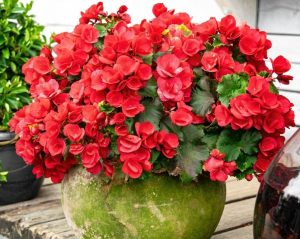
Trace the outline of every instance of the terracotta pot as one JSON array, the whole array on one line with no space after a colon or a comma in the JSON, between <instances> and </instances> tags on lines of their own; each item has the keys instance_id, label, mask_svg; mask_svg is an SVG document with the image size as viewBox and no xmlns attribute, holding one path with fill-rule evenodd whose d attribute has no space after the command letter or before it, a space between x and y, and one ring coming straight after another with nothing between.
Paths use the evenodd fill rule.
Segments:
<instances>
[{"instance_id":1,"label":"terracotta pot","mask_svg":"<svg viewBox=\"0 0 300 239\"><path fill-rule=\"evenodd\" d=\"M64 212L69 223L77 233L79 237L87 238L124 239L155 239L159 238L170 239L178 238L195 239L209 239L213 233L219 221L223 211L225 203L226 188L224 183L213 182L206 178L200 179L198 183L182 183L179 178L166 175L157 175L151 174L146 180L132 180L126 181L125 176L121 173L115 173L113 181L102 175L94 176L86 172L83 168L78 166L72 169L66 176L62 184L62 200Z\"/></svg>"}]
</instances>

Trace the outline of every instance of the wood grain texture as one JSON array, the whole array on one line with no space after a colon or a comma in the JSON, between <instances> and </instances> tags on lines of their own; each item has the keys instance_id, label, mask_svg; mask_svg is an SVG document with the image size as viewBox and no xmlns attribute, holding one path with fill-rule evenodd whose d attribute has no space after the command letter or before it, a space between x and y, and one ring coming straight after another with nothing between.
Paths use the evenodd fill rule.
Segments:
<instances>
[{"instance_id":1,"label":"wood grain texture","mask_svg":"<svg viewBox=\"0 0 300 239\"><path fill-rule=\"evenodd\" d=\"M234 203L227 204L225 208L220 222L216 230L216 232L226 231L232 229L234 229L252 222L253 218L254 207L256 198L249 198L251 199L241 200L243 201L238 201Z\"/></svg>"},{"instance_id":2,"label":"wood grain texture","mask_svg":"<svg viewBox=\"0 0 300 239\"><path fill-rule=\"evenodd\" d=\"M253 239L253 226L251 225L247 225L249 226L246 226L233 230L219 234L214 235L211 239Z\"/></svg>"}]
</instances>

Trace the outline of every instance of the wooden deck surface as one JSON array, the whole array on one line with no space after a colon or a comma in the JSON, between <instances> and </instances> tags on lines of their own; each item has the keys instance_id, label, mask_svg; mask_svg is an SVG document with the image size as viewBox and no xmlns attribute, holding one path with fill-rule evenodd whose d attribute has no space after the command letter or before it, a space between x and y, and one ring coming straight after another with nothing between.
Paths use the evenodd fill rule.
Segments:
<instances>
[{"instance_id":1,"label":"wooden deck surface","mask_svg":"<svg viewBox=\"0 0 300 239\"><path fill-rule=\"evenodd\" d=\"M8 235L10 239L17 239L21 238L32 239L55 239L76 238L72 231L68 226L61 208L60 195L60 185L53 185L46 180L38 197L33 200L7 206L0 207L0 234ZM252 224L255 199L259 184L256 180L250 182L244 181L237 181L232 179L227 182L227 200L224 212L220 222L212 239L252 239ZM282 54L293 62L290 74L295 76L295 80L288 86L280 85L281 93L290 99L295 105L296 127L286 131L286 138L290 137L300 125L300 36L286 36L270 34L268 38L274 43L269 55L273 59L277 56ZM69 30L70 26L65 15L65 10L63 10L64 14L61 14L67 21L64 25L53 22L57 17L52 17L51 13L43 23L47 23L49 31L56 31ZM35 3L43 5L48 2L52 7L52 1L37 0ZM39 16L43 21L43 17L47 15L43 13ZM37 16L41 12L36 11ZM79 3L79 0L74 1Z\"/></svg>"}]
</instances>

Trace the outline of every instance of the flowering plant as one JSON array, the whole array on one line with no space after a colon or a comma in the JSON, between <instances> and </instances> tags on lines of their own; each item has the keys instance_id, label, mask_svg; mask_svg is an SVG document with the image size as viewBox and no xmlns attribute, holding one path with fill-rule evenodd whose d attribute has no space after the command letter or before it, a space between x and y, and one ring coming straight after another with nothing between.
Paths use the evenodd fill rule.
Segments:
<instances>
[{"instance_id":1,"label":"flowering plant","mask_svg":"<svg viewBox=\"0 0 300 239\"><path fill-rule=\"evenodd\" d=\"M103 173L112 178L115 168L121 168L122 172L132 178L145 178L149 172L158 173L167 171L172 175L179 175L184 180L196 179L199 174L209 173L211 180L225 181L229 175L251 180L253 174L259 177L263 174L276 153L280 150L284 142L285 127L294 126L294 112L290 109L293 105L289 100L280 94L274 84L275 80L287 85L293 77L285 74L291 68L290 63L281 55L271 61L272 68L266 66L267 50L272 46L265 32L251 28L245 24L238 27L233 16L229 15L218 21L214 18L200 24L192 22L188 13L176 13L172 10L168 10L162 3L153 6L154 19L150 21L143 20L140 24L130 25L130 16L126 13L127 7L122 5L117 13L109 14L105 12L100 1L81 14L80 22L71 33L65 32L54 36L55 45L52 49L44 48L40 55L29 60L22 68L27 83L31 85L30 92L35 101L17 112L8 125L21 137L16 145L17 153L29 164L34 164L34 175L49 177L56 183L60 182L71 167L80 163L89 172L93 174Z\"/></svg>"}]
</instances>

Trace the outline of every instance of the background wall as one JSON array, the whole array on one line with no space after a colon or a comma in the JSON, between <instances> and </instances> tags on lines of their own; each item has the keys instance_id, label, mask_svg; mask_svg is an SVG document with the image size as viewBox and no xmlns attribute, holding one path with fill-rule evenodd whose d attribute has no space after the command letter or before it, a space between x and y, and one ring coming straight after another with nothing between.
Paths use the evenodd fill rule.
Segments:
<instances>
[{"instance_id":1,"label":"background wall","mask_svg":"<svg viewBox=\"0 0 300 239\"><path fill-rule=\"evenodd\" d=\"M221 9L215 0L156 0L103 0L105 9L107 12L117 11L120 6L125 4L129 8L128 12L132 17L132 22L136 23L145 18L149 19L153 18L152 7L156 2L162 2L170 9L174 9L178 12L186 11L193 17L194 21L199 21L197 22L208 20L212 15L219 19L224 15ZM78 20L80 16L80 12L88 8L89 6L98 2L97 0L35 0L32 12L36 17L37 21L47 26L45 33L48 35L52 32L59 32L72 29L72 26L78 23ZM28 2L28 0L20 0L23 2Z\"/></svg>"}]
</instances>

